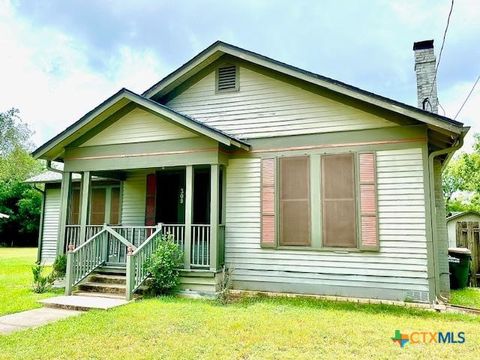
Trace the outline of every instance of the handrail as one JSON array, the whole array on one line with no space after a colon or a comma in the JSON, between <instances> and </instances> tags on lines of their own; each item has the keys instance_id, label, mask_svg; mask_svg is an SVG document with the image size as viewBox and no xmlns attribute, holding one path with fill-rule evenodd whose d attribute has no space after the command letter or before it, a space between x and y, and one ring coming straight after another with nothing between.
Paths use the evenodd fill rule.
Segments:
<instances>
[{"instance_id":1,"label":"handrail","mask_svg":"<svg viewBox=\"0 0 480 360\"><path fill-rule=\"evenodd\" d=\"M147 261L155 250L159 242L162 238L162 225L159 223L158 229L136 249L131 251L127 254L126 271L126 299L131 300L135 291L136 291L147 278L149 274L144 267L145 262Z\"/></svg>"},{"instance_id":2,"label":"handrail","mask_svg":"<svg viewBox=\"0 0 480 360\"><path fill-rule=\"evenodd\" d=\"M106 262L106 258L108 257L108 238L106 229L105 229L95 235L83 244L77 248L69 250L67 254L66 282L65 291L65 295L71 295L73 286L77 285L97 268Z\"/></svg>"},{"instance_id":3,"label":"handrail","mask_svg":"<svg viewBox=\"0 0 480 360\"><path fill-rule=\"evenodd\" d=\"M119 234L119 233L107 226L105 226L104 229L105 230L115 237L121 242L128 247L130 247L133 249L136 247L124 237Z\"/></svg>"},{"instance_id":4,"label":"handrail","mask_svg":"<svg viewBox=\"0 0 480 360\"><path fill-rule=\"evenodd\" d=\"M107 231L107 229L102 229L100 232L94 235L85 242L70 252L76 253L77 252L84 247L88 246L89 242L91 242L96 237Z\"/></svg>"}]
</instances>

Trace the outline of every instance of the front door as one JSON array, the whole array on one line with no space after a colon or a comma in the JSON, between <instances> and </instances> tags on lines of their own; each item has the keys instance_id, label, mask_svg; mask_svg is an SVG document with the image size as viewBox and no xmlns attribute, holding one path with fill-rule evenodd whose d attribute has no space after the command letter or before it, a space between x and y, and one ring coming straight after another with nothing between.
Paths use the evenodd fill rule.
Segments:
<instances>
[{"instance_id":1,"label":"front door","mask_svg":"<svg viewBox=\"0 0 480 360\"><path fill-rule=\"evenodd\" d=\"M186 178L185 169L169 169L167 170L162 170L157 172L157 192L156 215L156 223L175 224L185 224L185 184Z\"/></svg>"}]
</instances>

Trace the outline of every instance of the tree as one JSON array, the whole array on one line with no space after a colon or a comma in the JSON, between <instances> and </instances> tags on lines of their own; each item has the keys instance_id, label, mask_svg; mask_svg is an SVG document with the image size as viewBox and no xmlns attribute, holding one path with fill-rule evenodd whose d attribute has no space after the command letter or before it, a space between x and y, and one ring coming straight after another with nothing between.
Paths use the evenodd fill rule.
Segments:
<instances>
[{"instance_id":1,"label":"tree","mask_svg":"<svg viewBox=\"0 0 480 360\"><path fill-rule=\"evenodd\" d=\"M480 211L480 134L474 134L475 141L473 153L463 153L449 163L443 174L443 191L447 208L447 212L458 211L473 210ZM471 194L468 199L463 201L457 200L452 200L452 196L457 192L467 192Z\"/></svg>"},{"instance_id":2,"label":"tree","mask_svg":"<svg viewBox=\"0 0 480 360\"><path fill-rule=\"evenodd\" d=\"M0 112L0 212L7 214L10 218L0 220L0 242L10 245L35 245L38 238L38 230L41 202L41 194L30 185L23 182L27 178L36 174L42 170L42 165L31 157L29 153L33 145L30 140L32 133L28 127L21 119L17 109L13 108L3 113Z\"/></svg>"}]
</instances>

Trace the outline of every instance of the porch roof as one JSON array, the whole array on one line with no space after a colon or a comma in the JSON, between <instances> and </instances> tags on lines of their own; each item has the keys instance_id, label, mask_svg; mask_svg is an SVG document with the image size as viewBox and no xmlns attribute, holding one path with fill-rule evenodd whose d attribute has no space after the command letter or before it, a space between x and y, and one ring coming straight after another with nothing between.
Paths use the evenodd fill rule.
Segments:
<instances>
[{"instance_id":1,"label":"porch roof","mask_svg":"<svg viewBox=\"0 0 480 360\"><path fill-rule=\"evenodd\" d=\"M175 111L162 104L123 88L119 91L110 97L60 133L32 152L32 156L37 159L39 158L49 160L60 160L65 147L98 125L104 120L129 104L133 104L140 106L166 118L177 125L184 127L199 134L210 138L222 144L239 148L246 150L250 150L250 145L244 141L240 140L217 129L209 126L186 115Z\"/></svg>"}]
</instances>

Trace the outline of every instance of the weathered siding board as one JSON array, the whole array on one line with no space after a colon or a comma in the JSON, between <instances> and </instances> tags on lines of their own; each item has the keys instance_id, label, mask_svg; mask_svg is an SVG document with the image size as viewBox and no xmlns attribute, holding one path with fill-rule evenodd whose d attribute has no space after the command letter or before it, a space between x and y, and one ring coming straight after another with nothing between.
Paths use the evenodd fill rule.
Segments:
<instances>
[{"instance_id":1,"label":"weathered siding board","mask_svg":"<svg viewBox=\"0 0 480 360\"><path fill-rule=\"evenodd\" d=\"M89 146L117 144L156 141L179 139L196 137L197 135L178 126L173 124L162 118L140 109L135 109L130 112L96 135L81 145L82 147Z\"/></svg>"},{"instance_id":2,"label":"weathered siding board","mask_svg":"<svg viewBox=\"0 0 480 360\"><path fill-rule=\"evenodd\" d=\"M56 255L58 234L60 206L60 188L49 189L48 186L46 189L44 213L43 218L44 220L42 238L41 261L43 263L52 263L55 259Z\"/></svg>"},{"instance_id":3,"label":"weathered siding board","mask_svg":"<svg viewBox=\"0 0 480 360\"><path fill-rule=\"evenodd\" d=\"M167 105L177 111L182 112L232 135L244 138L256 138L272 136L292 135L378 128L397 125L380 117L340 103L284 82L240 66L240 88L239 92L215 93L215 71L209 74L182 93L168 102Z\"/></svg>"},{"instance_id":4,"label":"weathered siding board","mask_svg":"<svg viewBox=\"0 0 480 360\"><path fill-rule=\"evenodd\" d=\"M123 225L145 225L145 212L146 190L146 176L149 171L143 170L128 172L126 180L122 182L122 209L121 213L122 221L121 221Z\"/></svg>"},{"instance_id":5,"label":"weathered siding board","mask_svg":"<svg viewBox=\"0 0 480 360\"><path fill-rule=\"evenodd\" d=\"M359 296L358 287L370 289L371 297L380 296L396 298L402 300L408 297L424 301L428 300L428 281L426 235L424 185L423 181L422 152L420 148L416 149L377 151L377 168L382 170L383 176L378 176L379 224L380 252L356 252L346 253L330 251L290 250L285 249L277 250L260 248L260 159L230 159L227 175L226 262L234 267L234 287L262 290L284 291L289 289L288 285L297 284L297 288L290 287L291 291L313 291L329 294ZM404 174L400 177L396 176L405 161L411 169L401 169ZM411 186L403 187L404 180ZM409 205L413 199L414 205Z\"/></svg>"}]
</instances>

